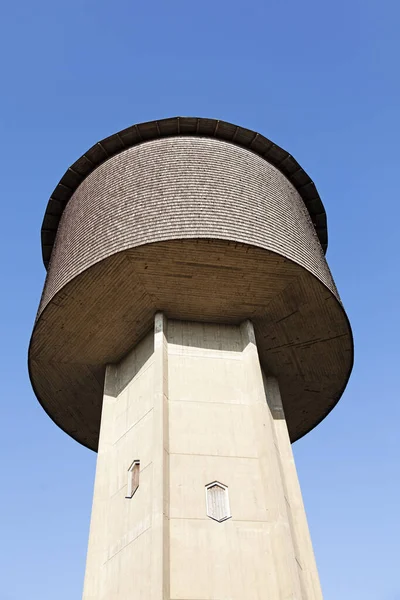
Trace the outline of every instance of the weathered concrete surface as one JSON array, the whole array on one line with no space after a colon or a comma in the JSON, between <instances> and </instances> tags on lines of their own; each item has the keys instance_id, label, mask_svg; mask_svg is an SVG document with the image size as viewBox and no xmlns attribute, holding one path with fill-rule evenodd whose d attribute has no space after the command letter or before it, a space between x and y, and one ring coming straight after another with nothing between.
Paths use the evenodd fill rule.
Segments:
<instances>
[{"instance_id":1,"label":"weathered concrete surface","mask_svg":"<svg viewBox=\"0 0 400 600\"><path fill-rule=\"evenodd\" d=\"M318 600L322 597L278 386L276 379L263 377L252 324L249 320L239 326L167 320L162 314L156 314L154 329L120 362L107 368L92 517L83 600L249 600L269 598L275 600ZM214 480L228 487L231 518L220 523L207 517L205 489ZM140 480L138 489L131 499L125 498L129 466L140 459Z\"/></svg>"}]
</instances>

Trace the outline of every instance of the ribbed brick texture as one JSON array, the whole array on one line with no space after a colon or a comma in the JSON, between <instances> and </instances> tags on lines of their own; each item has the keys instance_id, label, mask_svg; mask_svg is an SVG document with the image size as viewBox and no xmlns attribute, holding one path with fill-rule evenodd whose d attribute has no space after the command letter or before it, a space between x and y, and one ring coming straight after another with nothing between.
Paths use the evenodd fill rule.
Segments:
<instances>
[{"instance_id":1,"label":"ribbed brick texture","mask_svg":"<svg viewBox=\"0 0 400 600\"><path fill-rule=\"evenodd\" d=\"M317 277L337 296L337 292L308 212L300 195L280 171L261 157L250 151L230 143L215 139L182 136L148 141L124 151L103 163L84 180L68 202L59 226L39 313L65 284L87 268L107 257L123 250L158 241L186 238L210 238L242 242L275 252L301 265Z\"/></svg>"}]
</instances>

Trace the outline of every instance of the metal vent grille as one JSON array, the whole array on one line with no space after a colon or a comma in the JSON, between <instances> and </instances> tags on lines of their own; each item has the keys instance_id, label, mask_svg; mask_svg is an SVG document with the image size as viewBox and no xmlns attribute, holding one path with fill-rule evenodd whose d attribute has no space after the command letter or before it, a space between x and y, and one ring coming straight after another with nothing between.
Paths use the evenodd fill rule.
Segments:
<instances>
[{"instance_id":1,"label":"metal vent grille","mask_svg":"<svg viewBox=\"0 0 400 600\"><path fill-rule=\"evenodd\" d=\"M228 488L224 485L218 482L212 482L206 486L206 496L207 516L219 522L221 522L231 517L230 510L228 492Z\"/></svg>"}]
</instances>

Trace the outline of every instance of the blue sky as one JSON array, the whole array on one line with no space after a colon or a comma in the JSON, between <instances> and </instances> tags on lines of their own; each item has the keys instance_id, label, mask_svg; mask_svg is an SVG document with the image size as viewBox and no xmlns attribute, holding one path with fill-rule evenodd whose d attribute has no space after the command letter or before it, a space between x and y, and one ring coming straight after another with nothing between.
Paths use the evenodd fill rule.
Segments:
<instances>
[{"instance_id":1,"label":"blue sky","mask_svg":"<svg viewBox=\"0 0 400 600\"><path fill-rule=\"evenodd\" d=\"M316 182L327 211L330 242L327 256L354 330L356 355L353 376L339 405L319 427L293 446L295 453L324 593L325 600L400 600L399 560L400 521L398 513L400 490L398 423L400 418L399 391L399 306L398 231L400 215L398 185L400 6L395 0L339 0L330 3L319 0L253 1L154 2L71 0L67 3L22 0L3 4L0 10L2 221L1 247L3 292L0 297L2 405L0 463L3 484L0 497L1 565L0 600L68 600L81 597L96 455L77 444L54 425L38 404L30 387L26 363L27 347L45 275L40 248L40 227L48 197L66 168L96 141L136 122L176 115L211 116L257 130L291 152Z\"/></svg>"}]
</instances>

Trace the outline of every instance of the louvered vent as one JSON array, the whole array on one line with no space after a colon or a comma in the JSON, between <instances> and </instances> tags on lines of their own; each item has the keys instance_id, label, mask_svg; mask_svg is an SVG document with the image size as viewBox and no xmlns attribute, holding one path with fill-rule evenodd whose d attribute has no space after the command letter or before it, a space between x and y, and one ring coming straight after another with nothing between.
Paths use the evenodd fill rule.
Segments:
<instances>
[{"instance_id":1,"label":"louvered vent","mask_svg":"<svg viewBox=\"0 0 400 600\"><path fill-rule=\"evenodd\" d=\"M207 516L219 522L221 522L231 517L229 504L228 489L226 486L218 482L212 482L206 486L206 496Z\"/></svg>"},{"instance_id":2,"label":"louvered vent","mask_svg":"<svg viewBox=\"0 0 400 600\"><path fill-rule=\"evenodd\" d=\"M128 470L128 476L126 498L132 498L139 486L140 462L139 460L135 460L132 464Z\"/></svg>"}]
</instances>

